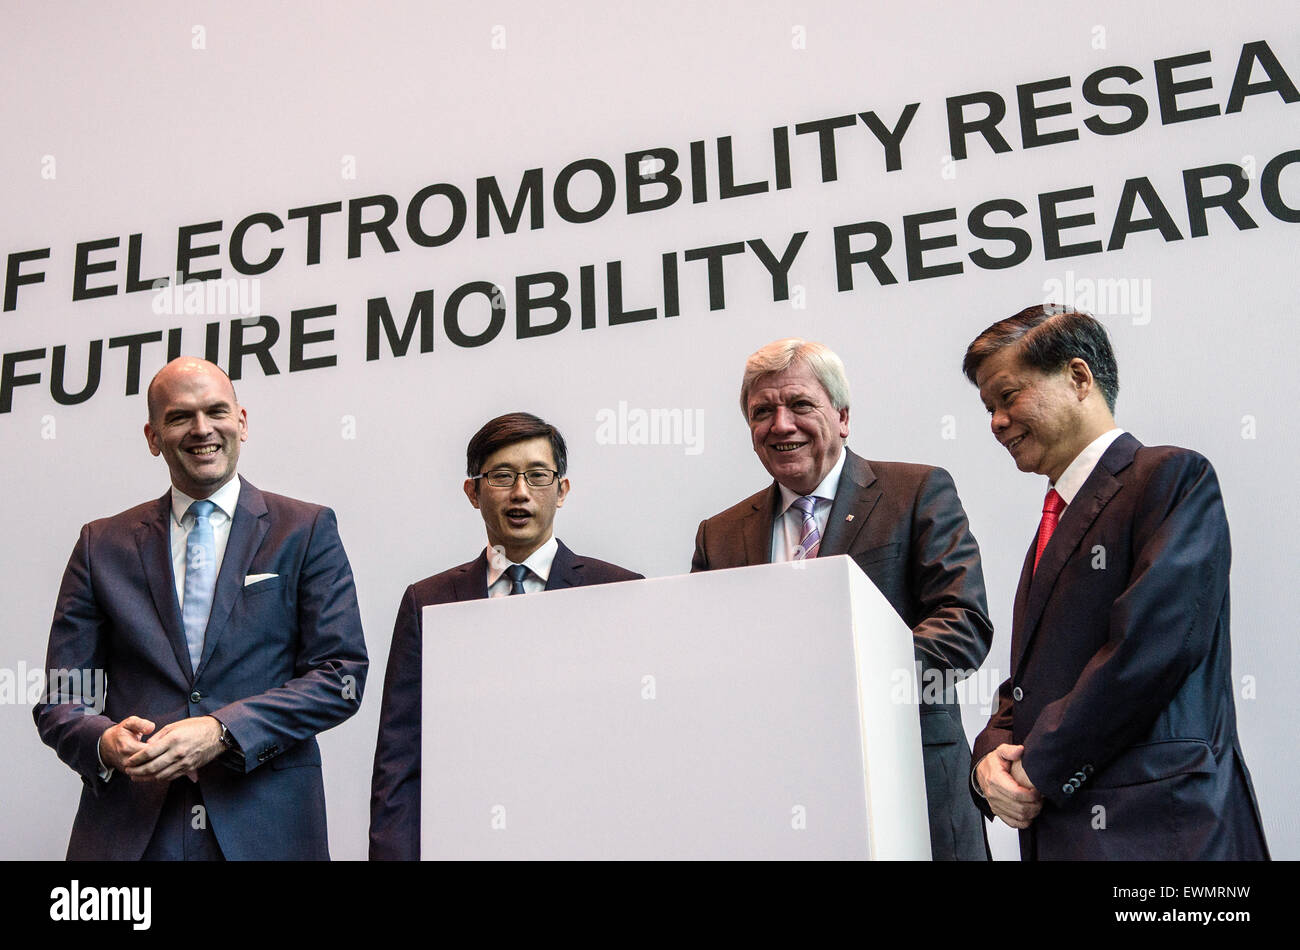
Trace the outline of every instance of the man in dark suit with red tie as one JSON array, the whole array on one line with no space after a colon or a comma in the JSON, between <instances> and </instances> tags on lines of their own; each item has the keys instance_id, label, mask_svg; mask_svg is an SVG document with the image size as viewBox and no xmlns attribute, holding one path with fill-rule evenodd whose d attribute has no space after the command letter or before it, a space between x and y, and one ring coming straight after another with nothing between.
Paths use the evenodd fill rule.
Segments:
<instances>
[{"instance_id":1,"label":"man in dark suit with red tie","mask_svg":"<svg viewBox=\"0 0 1300 950\"><path fill-rule=\"evenodd\" d=\"M1038 533L1027 553L1014 603L1010 677L1000 688L997 710L973 745L972 797L985 813L1019 829L1023 859L1228 860L1268 858L1256 797L1236 732L1229 636L1229 532L1219 486L1212 464L1194 451L1170 446L1147 447L1115 426L1113 414L1119 383L1116 363L1105 329L1089 315L1038 305L991 326L970 344L962 367L991 414L992 432L1021 470L1047 476L1050 484Z\"/></svg>"},{"instance_id":2,"label":"man in dark suit with red tie","mask_svg":"<svg viewBox=\"0 0 1300 950\"><path fill-rule=\"evenodd\" d=\"M739 400L751 430L753 449L774 480L768 487L698 525L692 572L845 554L852 558L912 630L916 661L924 683L919 710L931 851L934 860L988 860L984 824L965 791L971 758L954 685L981 665L992 641L979 551L951 477L941 467L864 459L845 447L849 429L849 383L840 357L821 343L788 338L767 345L748 357ZM938 691L927 684L942 682Z\"/></svg>"},{"instance_id":3,"label":"man in dark suit with red tie","mask_svg":"<svg viewBox=\"0 0 1300 950\"><path fill-rule=\"evenodd\" d=\"M607 562L577 555L553 536L553 519L569 493L566 444L557 428L528 413L513 413L490 420L472 437L467 448L467 476L463 489L471 505L481 513L487 531L488 547L473 560L410 585L403 596L396 621L384 685L382 711L372 779L370 853L371 860L417 860L420 855L420 802L422 623L424 606L638 579L640 575Z\"/></svg>"}]
</instances>

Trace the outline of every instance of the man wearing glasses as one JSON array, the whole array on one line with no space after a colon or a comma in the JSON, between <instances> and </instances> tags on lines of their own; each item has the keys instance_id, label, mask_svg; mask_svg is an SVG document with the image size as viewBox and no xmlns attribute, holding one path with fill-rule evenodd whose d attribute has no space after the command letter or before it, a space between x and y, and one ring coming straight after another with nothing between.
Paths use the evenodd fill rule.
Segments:
<instances>
[{"instance_id":1,"label":"man wearing glasses","mask_svg":"<svg viewBox=\"0 0 1300 950\"><path fill-rule=\"evenodd\" d=\"M373 772L369 852L371 860L415 860L419 859L422 638L421 613L429 605L639 579L640 575L603 561L577 555L553 536L553 520L568 494L566 445L558 429L529 413L512 413L490 420L472 437L467 448L467 478L463 487L468 500L483 515L488 546L473 560L408 586L398 610L385 678L380 725Z\"/></svg>"}]
</instances>

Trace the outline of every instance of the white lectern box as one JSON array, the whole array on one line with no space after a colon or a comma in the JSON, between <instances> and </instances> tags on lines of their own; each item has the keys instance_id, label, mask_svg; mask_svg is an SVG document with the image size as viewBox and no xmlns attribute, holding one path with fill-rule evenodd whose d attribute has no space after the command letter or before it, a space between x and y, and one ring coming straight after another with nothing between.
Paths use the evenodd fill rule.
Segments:
<instances>
[{"instance_id":1,"label":"white lectern box","mask_svg":"<svg viewBox=\"0 0 1300 950\"><path fill-rule=\"evenodd\" d=\"M421 854L426 859L927 859L930 852L911 632L852 560L842 556L427 607L424 611Z\"/></svg>"}]
</instances>

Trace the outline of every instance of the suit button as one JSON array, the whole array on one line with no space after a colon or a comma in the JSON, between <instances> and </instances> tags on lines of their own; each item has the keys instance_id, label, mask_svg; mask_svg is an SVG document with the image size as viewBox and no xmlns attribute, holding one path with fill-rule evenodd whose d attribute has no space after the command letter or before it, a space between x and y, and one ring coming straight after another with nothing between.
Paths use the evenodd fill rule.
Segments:
<instances>
[{"instance_id":1,"label":"suit button","mask_svg":"<svg viewBox=\"0 0 1300 950\"><path fill-rule=\"evenodd\" d=\"M188 700L192 703L198 703L201 701L202 697L201 693L195 689L190 695Z\"/></svg>"},{"instance_id":2,"label":"suit button","mask_svg":"<svg viewBox=\"0 0 1300 950\"><path fill-rule=\"evenodd\" d=\"M1014 701L1021 701L1023 698L1023 690L1018 686L1013 688L1012 694Z\"/></svg>"},{"instance_id":3,"label":"suit button","mask_svg":"<svg viewBox=\"0 0 1300 950\"><path fill-rule=\"evenodd\" d=\"M1093 767L1087 764L1082 767L1082 771L1085 777L1090 777L1093 772Z\"/></svg>"},{"instance_id":4,"label":"suit button","mask_svg":"<svg viewBox=\"0 0 1300 950\"><path fill-rule=\"evenodd\" d=\"M1075 788L1072 784L1067 784L1062 787L1063 794L1068 795L1072 795L1075 789Z\"/></svg>"},{"instance_id":5,"label":"suit button","mask_svg":"<svg viewBox=\"0 0 1300 950\"><path fill-rule=\"evenodd\" d=\"M1073 788L1078 788L1081 784L1081 780L1077 777L1075 777L1070 780L1070 786Z\"/></svg>"}]
</instances>

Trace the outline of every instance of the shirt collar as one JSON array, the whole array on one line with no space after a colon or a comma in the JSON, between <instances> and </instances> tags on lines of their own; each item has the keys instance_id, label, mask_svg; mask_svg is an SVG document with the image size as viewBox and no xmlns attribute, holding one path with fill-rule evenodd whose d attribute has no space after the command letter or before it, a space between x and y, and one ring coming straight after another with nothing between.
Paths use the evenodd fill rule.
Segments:
<instances>
[{"instance_id":1,"label":"shirt collar","mask_svg":"<svg viewBox=\"0 0 1300 950\"><path fill-rule=\"evenodd\" d=\"M1110 446L1126 430L1116 427L1102 434L1087 446L1070 464L1055 483L1049 486L1055 489L1067 505L1071 504L1078 492L1091 474L1100 458Z\"/></svg>"},{"instance_id":2,"label":"shirt collar","mask_svg":"<svg viewBox=\"0 0 1300 950\"><path fill-rule=\"evenodd\" d=\"M846 459L846 450L842 446L840 455L837 461L821 482L810 494L814 497L833 501ZM782 498L781 514L785 513L800 495L785 486L778 483Z\"/></svg>"},{"instance_id":3,"label":"shirt collar","mask_svg":"<svg viewBox=\"0 0 1300 950\"><path fill-rule=\"evenodd\" d=\"M558 540L553 534L550 539L530 555L521 563L545 583L549 580L549 575L553 561L558 551ZM490 546L485 549L488 566L487 587L491 587L512 563L504 554Z\"/></svg>"},{"instance_id":4,"label":"shirt collar","mask_svg":"<svg viewBox=\"0 0 1300 950\"><path fill-rule=\"evenodd\" d=\"M237 475L208 497L220 511L232 520L240 493L241 481ZM171 492L172 518L177 526L181 525L183 518L195 500L172 485Z\"/></svg>"}]
</instances>

